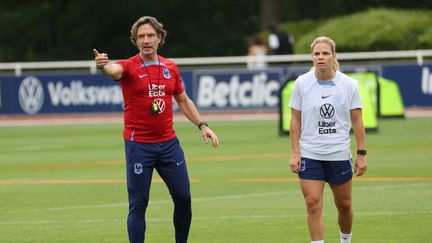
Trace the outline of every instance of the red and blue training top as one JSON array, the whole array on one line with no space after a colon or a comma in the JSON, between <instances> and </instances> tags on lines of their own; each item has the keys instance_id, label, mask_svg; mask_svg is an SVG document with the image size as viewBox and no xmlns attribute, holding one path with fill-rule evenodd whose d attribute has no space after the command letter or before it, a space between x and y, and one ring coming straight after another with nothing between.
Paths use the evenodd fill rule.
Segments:
<instances>
[{"instance_id":1,"label":"red and blue training top","mask_svg":"<svg viewBox=\"0 0 432 243\"><path fill-rule=\"evenodd\" d=\"M116 62L121 65L123 70L120 80L124 102L124 130L123 135L125 140L149 143L154 143L163 142L171 139L176 136L173 126L173 109L172 111L173 95L184 93L184 89L177 65L172 61L159 56L157 62L143 62L138 54L128 59ZM151 107L153 102L157 103L160 111L156 114L152 114Z\"/></svg>"}]
</instances>

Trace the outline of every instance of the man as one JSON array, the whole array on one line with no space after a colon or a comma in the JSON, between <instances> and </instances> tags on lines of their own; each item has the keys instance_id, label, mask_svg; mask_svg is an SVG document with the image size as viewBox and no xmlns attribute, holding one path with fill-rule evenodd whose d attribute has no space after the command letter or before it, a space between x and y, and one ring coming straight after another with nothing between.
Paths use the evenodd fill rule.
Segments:
<instances>
[{"instance_id":1,"label":"man","mask_svg":"<svg viewBox=\"0 0 432 243\"><path fill-rule=\"evenodd\" d=\"M283 31L281 31L278 29L276 24L273 23L269 25L270 34L268 38L268 42L270 50L270 54L277 55L284 55L293 54L294 52L293 48L295 40L293 35L290 33Z\"/></svg>"},{"instance_id":2,"label":"man","mask_svg":"<svg viewBox=\"0 0 432 243\"><path fill-rule=\"evenodd\" d=\"M124 132L127 172L127 183L129 202L128 229L129 239L131 243L144 242L146 225L145 220L145 214L149 198L149 193L153 169L157 171L166 184L174 202L174 221L176 242L187 242L192 216L190 186L186 165L186 161L173 127L172 98L174 98L183 114L200 129L206 144L210 139L214 148L219 146L218 138L215 134L201 118L195 106L186 94L184 90L178 68L174 62L158 55L157 50L163 45L167 34L162 25L153 17L145 16L140 18L131 26L131 41L139 50L138 54L128 59L110 63L107 53L100 53L94 48L96 66L104 75L120 81L124 100Z\"/></svg>"}]
</instances>

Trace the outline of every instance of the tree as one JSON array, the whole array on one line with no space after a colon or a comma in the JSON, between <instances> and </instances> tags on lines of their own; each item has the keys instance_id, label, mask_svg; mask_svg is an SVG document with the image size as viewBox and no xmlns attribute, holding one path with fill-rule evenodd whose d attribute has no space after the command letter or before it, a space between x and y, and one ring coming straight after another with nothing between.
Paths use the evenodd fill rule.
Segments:
<instances>
[{"instance_id":1,"label":"tree","mask_svg":"<svg viewBox=\"0 0 432 243\"><path fill-rule=\"evenodd\" d=\"M173 57L241 55L247 52L247 37L259 31L259 16L258 12L259 0L241 0L233 2L220 0L190 1L164 0L163 4L157 0L136 1L132 0L117 1L113 0L105 0L101 9L101 2L96 0L63 0L59 1L41 0L29 0L27 1L1 1L0 6L2 12L0 23L3 27L0 39L0 61L34 61L57 60L80 60L92 58L91 50L96 47L102 51L108 52L115 59L125 58L136 53L136 49L130 42L129 38L131 25L141 16L148 15L157 17L165 26L169 33L166 46L161 49L161 54Z\"/></svg>"}]
</instances>

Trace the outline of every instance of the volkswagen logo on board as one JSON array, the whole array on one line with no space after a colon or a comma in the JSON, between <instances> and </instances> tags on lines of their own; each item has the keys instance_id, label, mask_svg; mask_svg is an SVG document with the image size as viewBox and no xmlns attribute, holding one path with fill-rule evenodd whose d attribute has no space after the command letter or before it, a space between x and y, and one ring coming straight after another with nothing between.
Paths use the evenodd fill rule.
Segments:
<instances>
[{"instance_id":1,"label":"volkswagen logo on board","mask_svg":"<svg viewBox=\"0 0 432 243\"><path fill-rule=\"evenodd\" d=\"M25 113L32 115L38 113L41 108L43 104L44 98L44 92L43 87L40 81L36 77L32 76L27 76L21 83L18 92L19 102L22 109Z\"/></svg>"}]
</instances>

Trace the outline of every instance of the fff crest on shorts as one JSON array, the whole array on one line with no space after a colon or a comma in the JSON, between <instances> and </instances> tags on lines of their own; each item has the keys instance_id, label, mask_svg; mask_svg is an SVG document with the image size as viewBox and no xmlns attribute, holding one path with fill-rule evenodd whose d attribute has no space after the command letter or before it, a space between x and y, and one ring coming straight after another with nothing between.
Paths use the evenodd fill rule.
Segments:
<instances>
[{"instance_id":1,"label":"fff crest on shorts","mask_svg":"<svg viewBox=\"0 0 432 243\"><path fill-rule=\"evenodd\" d=\"M168 68L166 66L163 70L163 74L165 79L170 79L170 73Z\"/></svg>"},{"instance_id":2,"label":"fff crest on shorts","mask_svg":"<svg viewBox=\"0 0 432 243\"><path fill-rule=\"evenodd\" d=\"M138 175L143 173L143 167L141 163L135 163L134 166L134 173Z\"/></svg>"}]
</instances>

